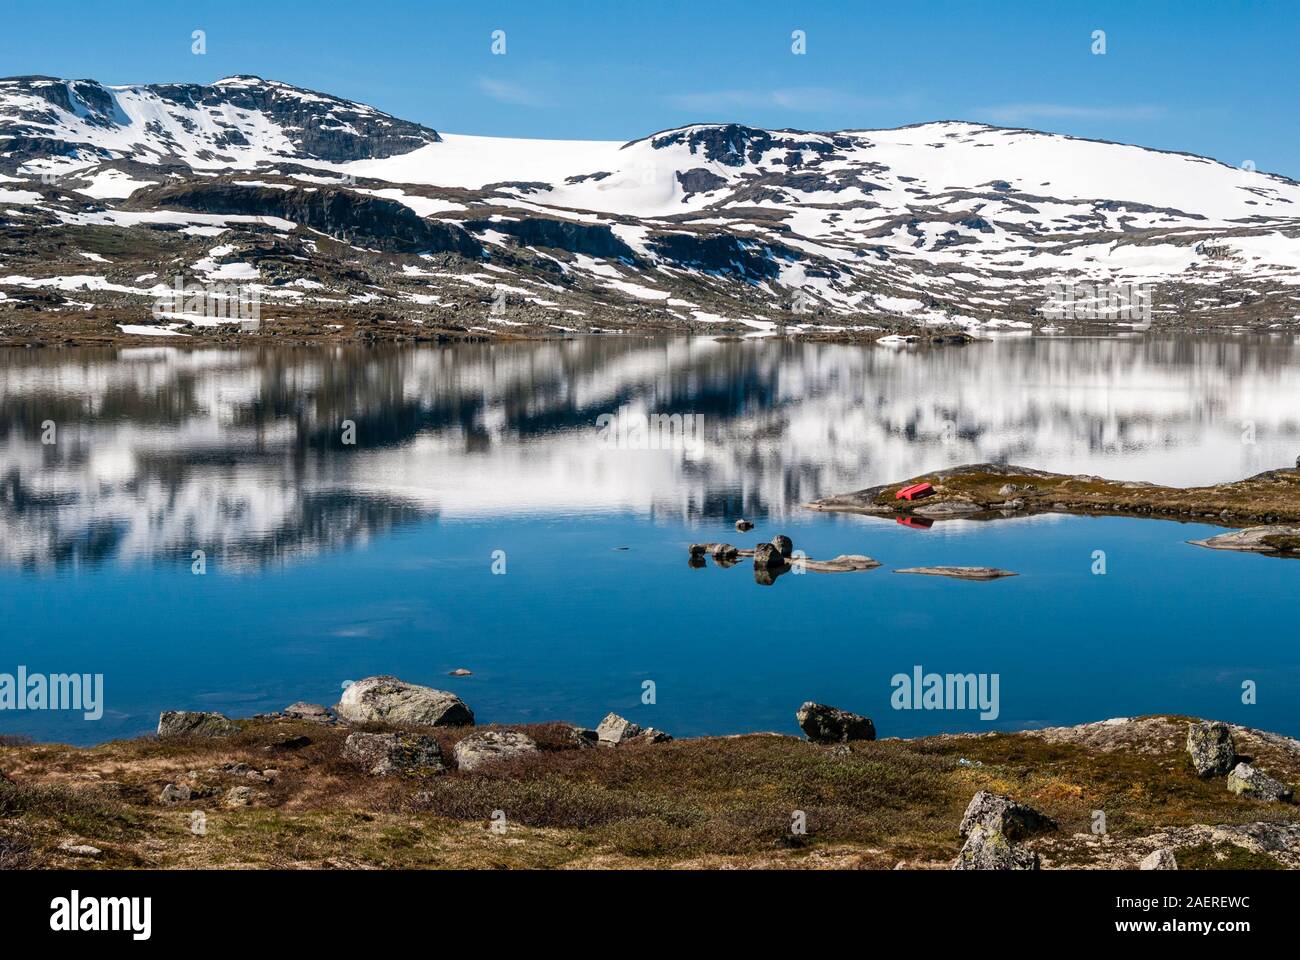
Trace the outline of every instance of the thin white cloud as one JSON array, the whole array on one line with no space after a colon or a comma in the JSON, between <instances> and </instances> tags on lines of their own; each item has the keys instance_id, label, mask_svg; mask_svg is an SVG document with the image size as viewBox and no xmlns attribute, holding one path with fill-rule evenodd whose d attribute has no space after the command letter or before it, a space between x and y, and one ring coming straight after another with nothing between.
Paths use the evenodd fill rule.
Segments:
<instances>
[{"instance_id":1,"label":"thin white cloud","mask_svg":"<svg viewBox=\"0 0 1300 960\"><path fill-rule=\"evenodd\" d=\"M488 96L500 102L516 105L538 107L547 105L546 99L534 91L518 84L500 79L480 76L476 82L479 89Z\"/></svg>"},{"instance_id":2,"label":"thin white cloud","mask_svg":"<svg viewBox=\"0 0 1300 960\"><path fill-rule=\"evenodd\" d=\"M982 108L973 112L977 117L1001 124L1014 124L1044 120L1066 119L1087 120L1149 120L1159 118L1163 112L1159 107L1147 105L1117 106L1083 106L1049 103L1015 103Z\"/></svg>"}]
</instances>

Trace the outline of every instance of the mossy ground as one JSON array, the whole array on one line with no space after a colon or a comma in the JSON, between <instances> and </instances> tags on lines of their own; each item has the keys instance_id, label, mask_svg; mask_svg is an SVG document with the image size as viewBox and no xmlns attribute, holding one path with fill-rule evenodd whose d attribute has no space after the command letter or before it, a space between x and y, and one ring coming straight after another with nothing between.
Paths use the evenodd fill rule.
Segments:
<instances>
[{"instance_id":1,"label":"mossy ground","mask_svg":"<svg viewBox=\"0 0 1300 960\"><path fill-rule=\"evenodd\" d=\"M936 867L953 859L959 846L956 827L971 796L980 788L1008 793L1060 822L1058 865L1083 865L1088 853L1071 846L1070 837L1088 834L1095 809L1106 810L1109 832L1117 841L1180 825L1240 823L1266 819L1300 820L1300 808L1260 804L1232 796L1219 781L1198 780L1177 746L1146 752L1103 750L1021 734L880 741L834 749L774 735L692 739L657 745L575 749L559 724L524 727L543 747L542 753L478 769L419 778L365 776L339 759L344 730L282 721L245 723L241 734L224 740L125 740L88 749L43 745L0 745L0 766L14 782L0 782L0 863L10 866L197 867L507 867L822 866L892 868L900 861ZM164 784L188 778L205 794L170 807L158 799ZM235 762L280 771L273 783L247 781L222 770ZM223 795L235 784L254 788L253 806L226 807ZM57 850L66 841L95 845L104 852L99 859L76 858ZM445 755L468 729L437 730ZM191 812L204 811L206 835L191 832ZM1271 771L1293 782L1299 772L1272 761ZM807 822L806 834L791 831L798 810ZM504 833L493 829L494 812L505 821Z\"/></svg>"}]
</instances>

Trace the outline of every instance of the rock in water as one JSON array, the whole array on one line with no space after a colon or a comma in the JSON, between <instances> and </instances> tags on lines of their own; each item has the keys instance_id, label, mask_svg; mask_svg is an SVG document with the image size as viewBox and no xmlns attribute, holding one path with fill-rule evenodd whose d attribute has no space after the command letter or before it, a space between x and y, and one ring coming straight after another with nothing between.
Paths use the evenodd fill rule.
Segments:
<instances>
[{"instance_id":1,"label":"rock in water","mask_svg":"<svg viewBox=\"0 0 1300 960\"><path fill-rule=\"evenodd\" d=\"M940 576L960 579L984 581L1016 576L1015 572L989 567L935 566L931 567L903 568L895 571L895 573Z\"/></svg>"},{"instance_id":2,"label":"rock in water","mask_svg":"<svg viewBox=\"0 0 1300 960\"><path fill-rule=\"evenodd\" d=\"M454 749L454 754L458 768L467 771L472 770L484 764L525 754L538 753L537 743L524 734L517 732L489 730L470 735L457 743Z\"/></svg>"},{"instance_id":3,"label":"rock in water","mask_svg":"<svg viewBox=\"0 0 1300 960\"><path fill-rule=\"evenodd\" d=\"M776 547L782 557L786 559L792 558L793 550L793 543L790 537L783 535L776 535L770 541L773 546Z\"/></svg>"},{"instance_id":4,"label":"rock in water","mask_svg":"<svg viewBox=\"0 0 1300 960\"><path fill-rule=\"evenodd\" d=\"M736 521L735 527L738 532L746 532L754 528L754 524L753 523L742 518Z\"/></svg>"},{"instance_id":5,"label":"rock in water","mask_svg":"<svg viewBox=\"0 0 1300 960\"><path fill-rule=\"evenodd\" d=\"M1227 790L1239 795L1267 802L1289 802L1292 798L1292 789L1285 784L1261 772L1249 764L1243 762L1236 765L1229 774L1227 780Z\"/></svg>"},{"instance_id":6,"label":"rock in water","mask_svg":"<svg viewBox=\"0 0 1300 960\"><path fill-rule=\"evenodd\" d=\"M203 737L218 737L227 736L238 732L238 726L228 718L216 712L178 711L164 711L160 715L157 731L159 738L188 736Z\"/></svg>"},{"instance_id":7,"label":"rock in water","mask_svg":"<svg viewBox=\"0 0 1300 960\"><path fill-rule=\"evenodd\" d=\"M967 837L976 826L983 827L986 831L1003 833L1009 840L1017 841L1036 832L1057 829L1057 824L1052 819L1025 805L1003 796L982 789L973 798L967 808L958 830L962 837Z\"/></svg>"},{"instance_id":8,"label":"rock in water","mask_svg":"<svg viewBox=\"0 0 1300 960\"><path fill-rule=\"evenodd\" d=\"M596 730L599 743L616 745L629 741L642 733L641 728L637 725L616 714L611 712L601 721Z\"/></svg>"},{"instance_id":9,"label":"rock in water","mask_svg":"<svg viewBox=\"0 0 1300 960\"><path fill-rule=\"evenodd\" d=\"M1177 862L1173 850L1169 848L1161 848L1148 855L1140 862L1139 870L1178 870Z\"/></svg>"},{"instance_id":10,"label":"rock in water","mask_svg":"<svg viewBox=\"0 0 1300 960\"><path fill-rule=\"evenodd\" d=\"M754 568L770 570L785 566L785 560L782 556L779 549L772 543L761 543L755 546L754 555Z\"/></svg>"},{"instance_id":11,"label":"rock in water","mask_svg":"<svg viewBox=\"0 0 1300 960\"><path fill-rule=\"evenodd\" d=\"M441 751L436 741L429 737L421 735L391 733L387 734L357 732L349 735L344 743L343 758L359 766L373 777L393 773L437 773L444 769Z\"/></svg>"},{"instance_id":12,"label":"rock in water","mask_svg":"<svg viewBox=\"0 0 1300 960\"><path fill-rule=\"evenodd\" d=\"M473 713L459 697L452 693L405 682L393 676L378 676L364 679L351 684L342 695L336 709L339 716L352 723L380 722L417 724L431 726L473 725L475 721Z\"/></svg>"},{"instance_id":13,"label":"rock in water","mask_svg":"<svg viewBox=\"0 0 1300 960\"><path fill-rule=\"evenodd\" d=\"M1226 774L1233 766L1236 761L1236 753L1230 729L1226 724L1219 722L1189 723L1187 749L1198 776L1205 778Z\"/></svg>"},{"instance_id":14,"label":"rock in water","mask_svg":"<svg viewBox=\"0 0 1300 960\"><path fill-rule=\"evenodd\" d=\"M953 866L953 870L1039 870L1040 861L1037 854L1016 848L1003 833L976 825L971 830Z\"/></svg>"},{"instance_id":15,"label":"rock in water","mask_svg":"<svg viewBox=\"0 0 1300 960\"><path fill-rule=\"evenodd\" d=\"M810 741L817 743L840 743L857 740L874 740L876 736L874 724L871 719L840 709L810 701L803 704L796 713L798 725Z\"/></svg>"}]
</instances>

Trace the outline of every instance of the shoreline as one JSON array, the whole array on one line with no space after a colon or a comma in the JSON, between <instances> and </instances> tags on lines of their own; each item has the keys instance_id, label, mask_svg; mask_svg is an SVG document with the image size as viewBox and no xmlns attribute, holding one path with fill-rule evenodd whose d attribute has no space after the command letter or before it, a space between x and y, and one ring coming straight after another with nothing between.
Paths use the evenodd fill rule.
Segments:
<instances>
[{"instance_id":1,"label":"shoreline","mask_svg":"<svg viewBox=\"0 0 1300 960\"><path fill-rule=\"evenodd\" d=\"M1289 801L1290 784L1300 783L1300 740L1265 731L1165 714L1025 730L876 739L871 720L809 702L796 715L808 738L769 732L675 739L609 714L594 731L562 723L479 725L457 695L381 677L357 682L333 709L302 703L239 721L208 713L163 713L158 735L78 748L0 738L0 865L31 868L421 868L426 867L599 868L1135 869L1157 855L1177 857L1180 868L1300 868L1300 808ZM1008 824L971 831L972 809L983 818L990 802L995 810L1020 810L1049 826L1022 837ZM1210 771L1192 743L1207 732L1226 742L1230 755ZM1258 785L1286 790L1281 800Z\"/></svg>"}]
</instances>

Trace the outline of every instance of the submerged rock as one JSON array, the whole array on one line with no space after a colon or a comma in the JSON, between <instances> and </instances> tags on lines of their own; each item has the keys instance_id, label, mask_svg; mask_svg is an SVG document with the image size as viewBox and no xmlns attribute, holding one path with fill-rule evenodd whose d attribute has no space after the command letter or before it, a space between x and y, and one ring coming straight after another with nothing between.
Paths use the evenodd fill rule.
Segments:
<instances>
[{"instance_id":1,"label":"submerged rock","mask_svg":"<svg viewBox=\"0 0 1300 960\"><path fill-rule=\"evenodd\" d=\"M1169 848L1161 848L1147 855L1139 864L1139 870L1177 870L1178 866L1174 852Z\"/></svg>"},{"instance_id":2,"label":"submerged rock","mask_svg":"<svg viewBox=\"0 0 1300 960\"><path fill-rule=\"evenodd\" d=\"M1236 752L1230 728L1226 724L1219 722L1188 723L1187 749L1193 766L1198 776L1205 778L1222 775L1231 770L1236 760Z\"/></svg>"},{"instance_id":3,"label":"submerged rock","mask_svg":"<svg viewBox=\"0 0 1300 960\"><path fill-rule=\"evenodd\" d=\"M1009 840L1018 840L1038 832L1058 829L1054 820L1026 805L1017 802L1008 797L982 789L973 797L966 810L959 828L959 834L966 838L977 825L989 831L1003 833Z\"/></svg>"},{"instance_id":4,"label":"submerged rock","mask_svg":"<svg viewBox=\"0 0 1300 960\"><path fill-rule=\"evenodd\" d=\"M356 732L349 735L344 743L343 758L359 766L373 777L393 773L440 773L444 768L441 751L436 741L425 735Z\"/></svg>"},{"instance_id":5,"label":"submerged rock","mask_svg":"<svg viewBox=\"0 0 1300 960\"><path fill-rule=\"evenodd\" d=\"M467 771L475 769L483 764L527 754L537 753L539 749L535 741L520 732L490 730L470 735L457 743L454 749L454 754L458 768Z\"/></svg>"},{"instance_id":6,"label":"submerged rock","mask_svg":"<svg viewBox=\"0 0 1300 960\"><path fill-rule=\"evenodd\" d=\"M474 715L467 705L454 693L409 683L392 676L379 676L364 679L351 684L343 693L335 710L339 716L352 723L380 722L413 724L429 726L474 725Z\"/></svg>"},{"instance_id":7,"label":"submerged rock","mask_svg":"<svg viewBox=\"0 0 1300 960\"><path fill-rule=\"evenodd\" d=\"M1237 763L1227 777L1227 787L1230 792L1243 796L1267 802L1290 802L1293 793L1289 786L1263 773L1247 763Z\"/></svg>"},{"instance_id":8,"label":"submerged rock","mask_svg":"<svg viewBox=\"0 0 1300 960\"><path fill-rule=\"evenodd\" d=\"M996 830L990 830L976 824L971 830L952 868L958 870L1039 870L1040 862L1037 854L1017 848L1006 835Z\"/></svg>"},{"instance_id":9,"label":"submerged rock","mask_svg":"<svg viewBox=\"0 0 1300 960\"><path fill-rule=\"evenodd\" d=\"M896 569L895 573L940 576L969 580L985 581L1008 577L1017 576L1017 573L997 568L985 567L939 566Z\"/></svg>"},{"instance_id":10,"label":"submerged rock","mask_svg":"<svg viewBox=\"0 0 1300 960\"><path fill-rule=\"evenodd\" d=\"M164 711L160 715L157 731L159 738L188 736L203 737L224 737L238 732L238 725L222 714L215 712L181 711Z\"/></svg>"},{"instance_id":11,"label":"submerged rock","mask_svg":"<svg viewBox=\"0 0 1300 960\"><path fill-rule=\"evenodd\" d=\"M862 740L870 741L876 739L876 731L872 719L830 706L809 701L804 703L797 711L796 719L800 728L811 741L817 743L839 743Z\"/></svg>"}]
</instances>

